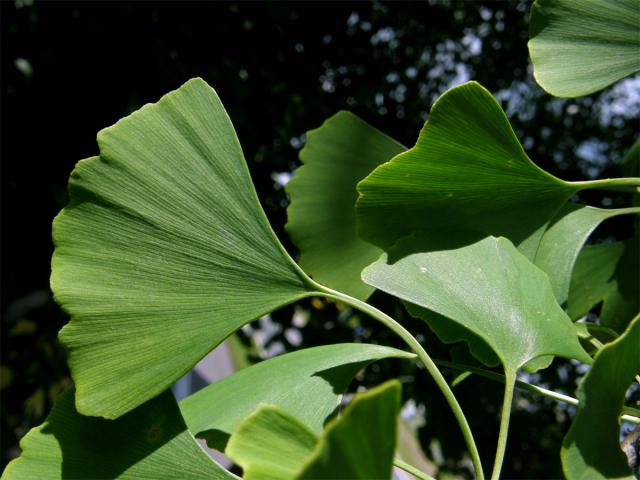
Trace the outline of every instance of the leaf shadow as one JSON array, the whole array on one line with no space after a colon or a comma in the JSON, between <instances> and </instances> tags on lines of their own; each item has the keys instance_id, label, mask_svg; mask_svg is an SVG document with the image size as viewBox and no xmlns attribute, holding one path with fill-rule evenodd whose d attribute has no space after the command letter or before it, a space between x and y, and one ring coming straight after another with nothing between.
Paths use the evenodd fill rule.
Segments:
<instances>
[{"instance_id":1,"label":"leaf shadow","mask_svg":"<svg viewBox=\"0 0 640 480\"><path fill-rule=\"evenodd\" d=\"M179 414L175 400L166 398L173 395L168 391L115 420L85 416L78 413L75 407L75 391L71 390L60 397L41 433L55 436L62 454L62 478L71 479L91 479L116 478L186 430L184 423L176 420L175 414ZM167 411L172 402L176 412Z\"/></svg>"},{"instance_id":2,"label":"leaf shadow","mask_svg":"<svg viewBox=\"0 0 640 480\"><path fill-rule=\"evenodd\" d=\"M479 241L488 236L486 232L464 229L448 229L435 232L415 232L398 240L387 252L387 257L386 261L387 265L392 265L406 257L410 256L414 254L431 252L455 250L470 245Z\"/></svg>"}]
</instances>

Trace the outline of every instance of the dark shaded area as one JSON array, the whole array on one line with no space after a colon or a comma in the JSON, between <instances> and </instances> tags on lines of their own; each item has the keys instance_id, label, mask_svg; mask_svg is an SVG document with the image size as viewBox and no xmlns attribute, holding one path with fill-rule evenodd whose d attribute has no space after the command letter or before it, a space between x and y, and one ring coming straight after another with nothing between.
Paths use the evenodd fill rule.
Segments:
<instances>
[{"instance_id":1,"label":"dark shaded area","mask_svg":"<svg viewBox=\"0 0 640 480\"><path fill-rule=\"evenodd\" d=\"M12 471L15 478L59 475L66 479L94 479L117 478L126 472L145 470L149 476L163 469L162 474L167 476L183 474L187 478L207 470L212 476L220 467L210 462L205 453L194 443L181 416L176 402L171 392L166 391L132 411L115 420L84 416L77 412L75 406L75 392L72 388L61 395L42 429L31 434L24 446L30 454L17 462ZM174 459L161 449L169 442L174 442Z\"/></svg>"},{"instance_id":2,"label":"dark shaded area","mask_svg":"<svg viewBox=\"0 0 640 480\"><path fill-rule=\"evenodd\" d=\"M262 203L280 238L292 249L284 233L286 198L277 174L293 170L306 132L340 109L349 109L404 144L412 146L434 100L449 87L469 79L477 80L498 97L526 150L538 165L567 180L619 176L617 162L632 143L640 107L638 79L631 79L598 94L574 100L549 97L533 83L526 46L528 21L528 2L328 3L161 3L113 2L69 3L17 1L0 3L2 27L2 377L2 464L17 453L17 439L44 419L54 399L69 383L64 357L54 337L67 318L48 297L48 281L51 246L50 222L66 202L65 184L75 162L96 153L95 133L147 102L154 101L193 76L201 76L217 90L235 125ZM560 478L559 450L571 410L527 394L517 398L503 475L507 478ZM280 328L265 347L269 352L344 341L371 341L404 348L397 338L367 317L314 299L272 315ZM469 469L459 462L465 447L446 403L426 373L403 362L384 362L371 366L352 387L375 384L398 375L403 381L403 394L426 406L426 427L419 432L428 454L433 457L436 443L443 454L443 468L464 474ZM492 463L502 391L484 379L469 378L456 388L487 465ZM436 358L449 358L449 352L422 323L409 317L399 303L377 292L371 301L405 325ZM544 373L544 384L565 393L574 394L576 371L569 363L557 362ZM592 191L583 198L597 206L613 207L626 205L626 195ZM617 218L594 236L628 238L632 227L628 218ZM302 341L292 342L284 333L292 329L300 331ZM296 311L305 318L294 322Z\"/></svg>"}]
</instances>

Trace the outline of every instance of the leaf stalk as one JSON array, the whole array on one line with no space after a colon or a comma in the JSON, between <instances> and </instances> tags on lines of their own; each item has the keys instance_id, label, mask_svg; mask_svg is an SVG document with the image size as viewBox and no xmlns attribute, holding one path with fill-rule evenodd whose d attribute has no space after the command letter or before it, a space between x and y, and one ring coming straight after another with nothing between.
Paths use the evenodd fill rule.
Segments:
<instances>
[{"instance_id":1,"label":"leaf stalk","mask_svg":"<svg viewBox=\"0 0 640 480\"><path fill-rule=\"evenodd\" d=\"M585 181L570 182L571 185L579 187L581 189L593 189L616 190L627 190L634 187L640 187L640 177L628 177L626 178L614 178Z\"/></svg>"},{"instance_id":2,"label":"leaf stalk","mask_svg":"<svg viewBox=\"0 0 640 480\"><path fill-rule=\"evenodd\" d=\"M495 459L491 480L499 480L502 466L506 449L511 411L512 404L514 393L514 388L516 380L516 376L515 372L505 371L505 384L504 397L500 421L500 427L498 440Z\"/></svg>"},{"instance_id":3,"label":"leaf stalk","mask_svg":"<svg viewBox=\"0 0 640 480\"><path fill-rule=\"evenodd\" d=\"M376 308L364 302L314 282L314 287L320 291L325 298L344 303L365 313L376 319L403 339L410 348L418 357L438 386L452 410L461 430L471 456L477 480L485 480L479 453L468 422L452 390L431 358L413 335L395 320Z\"/></svg>"},{"instance_id":4,"label":"leaf stalk","mask_svg":"<svg viewBox=\"0 0 640 480\"><path fill-rule=\"evenodd\" d=\"M437 480L433 477L432 477L411 464L407 463L396 457L393 462L395 466L410 474L416 478L420 480Z\"/></svg>"},{"instance_id":5,"label":"leaf stalk","mask_svg":"<svg viewBox=\"0 0 640 480\"><path fill-rule=\"evenodd\" d=\"M543 395L558 401L578 407L579 402L576 398L525 382L517 380L515 384L516 388ZM469 366L443 360L434 359L435 364L460 371L464 371L472 373L494 381L505 383L505 376L499 373L471 366ZM621 420L635 424L640 425L640 412L633 408L624 406L622 412L629 413L621 415Z\"/></svg>"}]
</instances>

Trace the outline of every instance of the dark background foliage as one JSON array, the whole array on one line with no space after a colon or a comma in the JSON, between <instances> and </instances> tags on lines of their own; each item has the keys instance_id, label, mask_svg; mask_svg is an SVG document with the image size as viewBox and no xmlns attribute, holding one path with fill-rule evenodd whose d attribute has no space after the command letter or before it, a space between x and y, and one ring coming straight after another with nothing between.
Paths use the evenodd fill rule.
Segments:
<instances>
[{"instance_id":1,"label":"dark background foliage","mask_svg":"<svg viewBox=\"0 0 640 480\"><path fill-rule=\"evenodd\" d=\"M304 133L340 109L349 109L407 145L412 146L434 100L449 87L470 79L479 81L499 98L529 155L544 168L568 180L620 175L616 163L632 143L640 104L640 80L636 77L604 92L575 100L554 99L533 83L527 48L528 6L527 2L434 1L415 3L260 3L34 2L0 2L2 23L2 359L1 371L2 465L18 453L17 441L28 429L42 421L56 396L70 385L63 352L56 341L56 332L68 320L51 299L48 285L52 219L66 203L65 183L76 161L96 153L95 133L195 76L201 76L217 90L235 125L263 206L282 241L295 253L284 232L287 200L280 179L298 165L297 153L304 144ZM558 450L572 412L547 400L524 394L518 396L504 471L505 477L552 478L561 476ZM278 326L266 346L267 353L343 341L371 341L402 347L399 341L372 321L346 309L316 300L283 309L272 316ZM438 457L434 445L440 445L445 469L465 474L464 445L448 407L426 373L406 364L391 362L372 366L353 386L375 384L398 374L405 381L404 394L425 407L426 423L419 436L430 457ZM501 389L485 380L469 378L456 389L476 435L486 464L490 464L497 434ZM418 334L434 357L449 358L449 349L442 346L423 324L409 318L399 304L378 292L371 300ZM558 362L542 376L546 385L573 394L577 372L569 362ZM630 227L624 218L612 221L595 237L628 236ZM589 193L593 205L614 206L624 204L625 197ZM305 322L294 321L294 312L304 313ZM300 335L286 335L294 328Z\"/></svg>"}]
</instances>

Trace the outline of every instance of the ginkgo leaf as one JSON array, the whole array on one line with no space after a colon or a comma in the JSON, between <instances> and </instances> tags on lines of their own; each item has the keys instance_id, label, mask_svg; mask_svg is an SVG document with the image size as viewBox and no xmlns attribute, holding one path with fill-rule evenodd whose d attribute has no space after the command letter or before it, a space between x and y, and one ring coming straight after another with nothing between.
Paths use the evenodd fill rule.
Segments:
<instances>
[{"instance_id":1,"label":"ginkgo leaf","mask_svg":"<svg viewBox=\"0 0 640 480\"><path fill-rule=\"evenodd\" d=\"M359 233L363 239L386 249L402 238L415 232L437 233L447 229L453 232L449 235L451 246L459 240L456 231L475 234L475 240L491 235L508 237L529 257L533 258L537 244L546 224L579 188L554 177L538 167L528 158L513 131L505 114L494 97L478 83L469 82L449 90L433 105L429 119L422 130L415 146L379 167L358 184L359 197L357 207Z\"/></svg>"},{"instance_id":2,"label":"ginkgo leaf","mask_svg":"<svg viewBox=\"0 0 640 480\"><path fill-rule=\"evenodd\" d=\"M547 276L518 251L508 239L489 237L465 247L446 249L430 240L413 236L403 240L377 261L363 271L363 279L377 288L453 321L480 337L499 357L508 375L512 375L529 361L545 355L557 355L590 363L590 357L580 346L571 321L556 302ZM473 351L476 347L472 339L466 339ZM413 253L422 248L425 253ZM413 309L414 315L420 311Z\"/></svg>"},{"instance_id":3,"label":"ginkgo leaf","mask_svg":"<svg viewBox=\"0 0 640 480\"><path fill-rule=\"evenodd\" d=\"M319 282L357 298L366 299L374 289L360 281L360 271L380 255L380 249L361 240L356 233L355 205L357 198L356 184L370 173L373 169L406 149L400 144L351 113L342 111L327 120L320 127L307 133L307 143L300 153L302 164L286 187L292 201L287 210L288 216L287 231L300 252L299 262L302 268Z\"/></svg>"},{"instance_id":4,"label":"ginkgo leaf","mask_svg":"<svg viewBox=\"0 0 640 480\"><path fill-rule=\"evenodd\" d=\"M283 305L312 294L310 282L290 258L274 234L259 203L232 124L214 90L200 79L193 79L155 104L149 104L98 134L100 156L81 161L70 176L70 204L55 218L53 235L56 248L52 262L51 286L56 300L71 316L71 322L61 330L60 339L69 351L69 363L77 388L77 409L84 414L116 418L165 390L222 340L243 325Z\"/></svg>"},{"instance_id":5,"label":"ginkgo leaf","mask_svg":"<svg viewBox=\"0 0 640 480\"><path fill-rule=\"evenodd\" d=\"M229 440L225 453L243 468L245 480L331 479L356 480L390 479L397 438L397 425L400 408L401 385L394 380L362 393L357 394L340 417L333 419L318 436L309 430L304 423L287 411L275 405L263 404L240 423Z\"/></svg>"},{"instance_id":6,"label":"ginkgo leaf","mask_svg":"<svg viewBox=\"0 0 640 480\"><path fill-rule=\"evenodd\" d=\"M328 424L313 452L306 460L301 472L297 478L311 480L325 478L332 478L350 480L374 480L391 479L392 468L397 439L397 422L401 405L401 384L396 380L392 380L368 391L358 394L347 407L342 415Z\"/></svg>"},{"instance_id":7,"label":"ginkgo leaf","mask_svg":"<svg viewBox=\"0 0 640 480\"><path fill-rule=\"evenodd\" d=\"M242 421L228 443L225 453L236 463L243 467L243 480L289 480L294 478L307 457L312 453L318 439L303 423L281 408L271 404L260 404L254 412Z\"/></svg>"},{"instance_id":8,"label":"ginkgo leaf","mask_svg":"<svg viewBox=\"0 0 640 480\"><path fill-rule=\"evenodd\" d=\"M604 88L618 80L640 70L640 7L637 0L536 0L532 6L531 13L529 50L534 69L534 76L538 83L551 94L562 97L574 97L588 94Z\"/></svg>"},{"instance_id":9,"label":"ginkgo leaf","mask_svg":"<svg viewBox=\"0 0 640 480\"><path fill-rule=\"evenodd\" d=\"M31 430L21 441L22 455L9 464L2 475L2 480L91 479L143 479L156 480L181 478L229 480L238 478L213 461L202 449L188 430L181 416L173 395L168 391L138 407L134 410L116 420L83 416L76 411L74 403L74 390L64 392L56 402L44 424Z\"/></svg>"},{"instance_id":10,"label":"ginkgo leaf","mask_svg":"<svg viewBox=\"0 0 640 480\"><path fill-rule=\"evenodd\" d=\"M570 479L634 479L620 444L620 428L619 417L624 404L626 391L640 370L640 316L636 316L626 331L616 340L606 345L596 354L593 365L582 381L578 392L579 404L577 414L563 442L561 453L564 473Z\"/></svg>"},{"instance_id":11,"label":"ginkgo leaf","mask_svg":"<svg viewBox=\"0 0 640 480\"><path fill-rule=\"evenodd\" d=\"M541 238L548 224L572 195L581 190L592 188L637 188L640 184L640 178L627 178L574 182L560 180L538 167L528 158L513 131L505 114L494 97L476 82L468 82L449 90L436 101L414 147L378 167L358 185L357 218L359 235L365 240L387 250L397 241L411 234L447 235L451 248L492 235L509 238L527 258L534 259Z\"/></svg>"},{"instance_id":12,"label":"ginkgo leaf","mask_svg":"<svg viewBox=\"0 0 640 480\"><path fill-rule=\"evenodd\" d=\"M190 431L205 439L210 447L223 451L228 438L240 422L252 412L261 401L282 408L294 416L314 433L319 434L325 421L336 409L344 392L355 374L370 363L380 359L393 357L406 359L415 358L414 354L387 347L367 344L336 344L305 349L273 358L244 369L199 391L180 402L180 408Z\"/></svg>"},{"instance_id":13,"label":"ginkgo leaf","mask_svg":"<svg viewBox=\"0 0 640 480\"><path fill-rule=\"evenodd\" d=\"M548 275L558 303L562 305L567 301L573 268L579 253L590 234L604 220L625 214L635 214L640 213L640 208L603 209L577 204L567 204L553 220L542 237L533 262Z\"/></svg>"}]
</instances>

